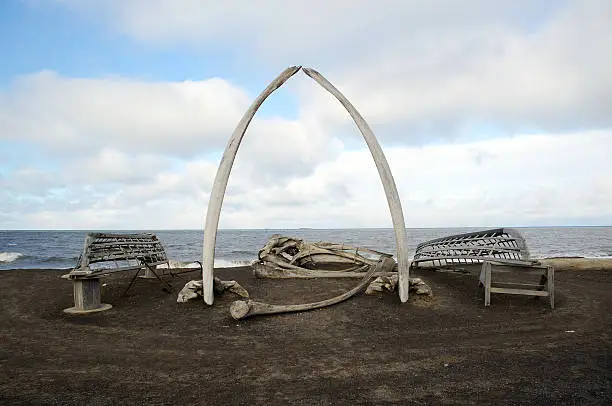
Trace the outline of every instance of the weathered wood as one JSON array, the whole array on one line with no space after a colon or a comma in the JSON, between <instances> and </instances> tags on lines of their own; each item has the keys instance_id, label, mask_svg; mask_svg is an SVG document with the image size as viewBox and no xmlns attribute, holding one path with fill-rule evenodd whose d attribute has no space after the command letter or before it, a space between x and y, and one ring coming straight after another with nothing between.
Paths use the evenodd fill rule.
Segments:
<instances>
[{"instance_id":1,"label":"weathered wood","mask_svg":"<svg viewBox=\"0 0 612 406\"><path fill-rule=\"evenodd\" d=\"M234 301L230 307L230 313L234 319L238 320L257 315L277 314L282 313L307 311L324 307L336 304L346 300L363 290L370 281L375 273L387 272L395 266L395 262L391 258L384 257L376 266L371 266L369 270L357 286L341 295L325 300L313 303L292 305L273 305L250 300L246 301Z\"/></svg>"},{"instance_id":2,"label":"weathered wood","mask_svg":"<svg viewBox=\"0 0 612 406\"><path fill-rule=\"evenodd\" d=\"M541 290L546 287L546 285L530 283L523 283L507 282L503 282L497 281L493 283L495 283L496 287L503 287L510 288L514 287L525 288L536 288L540 290Z\"/></svg>"},{"instance_id":3,"label":"weathered wood","mask_svg":"<svg viewBox=\"0 0 612 406\"><path fill-rule=\"evenodd\" d=\"M169 292L172 287L160 277L155 270L155 266L162 264L167 264L169 269L169 261L162 245L155 235L150 233L142 234L128 234L88 233L85 239L84 247L76 266L67 274L61 277L72 280L75 306L64 311L68 313L77 314L110 309L111 305L101 303L100 292L100 278L115 272L135 270L136 272L125 292L131 287L142 269L145 269L162 283ZM113 264L114 268L92 268L92 264L105 263Z\"/></svg>"},{"instance_id":4,"label":"weathered wood","mask_svg":"<svg viewBox=\"0 0 612 406\"><path fill-rule=\"evenodd\" d=\"M525 241L518 231L510 228L498 228L454 235L438 238L418 244L412 263L414 267L426 264L432 264L438 267L455 267L462 264L481 263L485 260L502 262L510 264L531 266L537 264L537 261L530 260L529 253Z\"/></svg>"},{"instance_id":5,"label":"weathered wood","mask_svg":"<svg viewBox=\"0 0 612 406\"><path fill-rule=\"evenodd\" d=\"M113 307L109 304L101 303L100 284L100 278L91 278L89 279L81 279L73 281L73 286L74 306L63 310L69 314L83 314L108 310Z\"/></svg>"},{"instance_id":6,"label":"weathered wood","mask_svg":"<svg viewBox=\"0 0 612 406\"><path fill-rule=\"evenodd\" d=\"M320 73L313 69L303 67L303 71L337 99L345 108L354 121L359 130L363 136L372 156L378 171L385 193L391 216L394 229L396 244L396 253L398 265L399 282L398 289L401 302L407 302L409 293L409 263L407 247L407 237L403 213L399 196L393 176L385 156L373 132L365 120L357 110L340 91L336 88L324 77Z\"/></svg>"},{"instance_id":7,"label":"weathered wood","mask_svg":"<svg viewBox=\"0 0 612 406\"><path fill-rule=\"evenodd\" d=\"M202 271L203 285L203 298L206 304L212 305L214 301L213 282L214 277L213 273L216 238L221 209L231 170L240 144L248 126L258 109L268 96L281 86L301 68L300 66L293 66L286 69L266 87L247 110L235 129L227 145L219 165L213 184L209 200L204 231Z\"/></svg>"},{"instance_id":8,"label":"weathered wood","mask_svg":"<svg viewBox=\"0 0 612 406\"><path fill-rule=\"evenodd\" d=\"M555 295L554 290L555 292L554 283L554 267L549 265L548 267L547 265L547 289L549 296L549 300L551 308L552 309L556 308L555 307Z\"/></svg>"},{"instance_id":9,"label":"weathered wood","mask_svg":"<svg viewBox=\"0 0 612 406\"><path fill-rule=\"evenodd\" d=\"M491 284L491 264L488 262L484 262L482 266L484 271L484 281L485 297L485 301L484 305L487 306L491 305L490 304Z\"/></svg>"},{"instance_id":10,"label":"weathered wood","mask_svg":"<svg viewBox=\"0 0 612 406\"><path fill-rule=\"evenodd\" d=\"M506 269L512 267L507 264L494 261L483 260L482 268L480 278L480 282L484 285L485 295L485 306L490 306L490 294L495 293L544 297L549 297L550 305L554 310L554 268L550 266L545 267L541 266L537 266L533 268L545 272L542 275L541 282L537 284L533 283L525 283L494 281L492 278L492 274L497 272L497 267ZM531 272L521 272L521 274L531 274ZM520 265L519 269L526 268Z\"/></svg>"},{"instance_id":11,"label":"weathered wood","mask_svg":"<svg viewBox=\"0 0 612 406\"><path fill-rule=\"evenodd\" d=\"M520 295L537 296L541 296L545 297L548 296L548 292L544 291L537 290L521 289L515 289L496 287L491 287L490 290L491 293L498 293L509 294Z\"/></svg>"}]
</instances>

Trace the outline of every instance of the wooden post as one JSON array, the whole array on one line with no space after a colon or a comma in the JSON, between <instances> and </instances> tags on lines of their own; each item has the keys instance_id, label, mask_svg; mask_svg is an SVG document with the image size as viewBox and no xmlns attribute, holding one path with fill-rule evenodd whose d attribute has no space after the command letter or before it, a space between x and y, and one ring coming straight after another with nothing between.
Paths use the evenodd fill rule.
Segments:
<instances>
[{"instance_id":1,"label":"wooden post","mask_svg":"<svg viewBox=\"0 0 612 406\"><path fill-rule=\"evenodd\" d=\"M490 304L491 288L491 263L487 261L483 262L484 277L485 281L484 280L485 298L485 307L489 306Z\"/></svg>"},{"instance_id":2,"label":"wooden post","mask_svg":"<svg viewBox=\"0 0 612 406\"><path fill-rule=\"evenodd\" d=\"M551 309L555 309L554 285L554 269L551 265L547 266L547 287L549 298Z\"/></svg>"},{"instance_id":3,"label":"wooden post","mask_svg":"<svg viewBox=\"0 0 612 406\"><path fill-rule=\"evenodd\" d=\"M409 264L407 248L407 237L403 213L399 196L395 182L384 154L372 130L357 110L338 89L333 86L326 78L314 69L304 68L303 71L320 85L334 96L345 108L362 134L374 160L384 189L391 215L395 235L399 277L398 290L401 302L407 302L409 294Z\"/></svg>"},{"instance_id":4,"label":"wooden post","mask_svg":"<svg viewBox=\"0 0 612 406\"><path fill-rule=\"evenodd\" d=\"M139 278L146 279L156 279L156 277L154 273L147 267L145 265L144 269L144 273L143 275L139 275ZM162 273L163 275L163 270Z\"/></svg>"},{"instance_id":5,"label":"wooden post","mask_svg":"<svg viewBox=\"0 0 612 406\"><path fill-rule=\"evenodd\" d=\"M293 66L286 69L265 88L245 113L235 129L227 145L219 165L213 184L209 200L204 231L202 271L203 285L203 298L206 304L212 305L214 301L213 284L214 277L213 272L216 237L221 209L229 177L239 146L249 124L258 109L268 96L281 86L302 67Z\"/></svg>"},{"instance_id":6,"label":"wooden post","mask_svg":"<svg viewBox=\"0 0 612 406\"><path fill-rule=\"evenodd\" d=\"M101 303L100 282L100 278L89 278L85 279L73 279L73 288L74 302L75 306L70 308L64 309L64 312L71 314L80 314L104 311L112 308L113 305Z\"/></svg>"}]
</instances>

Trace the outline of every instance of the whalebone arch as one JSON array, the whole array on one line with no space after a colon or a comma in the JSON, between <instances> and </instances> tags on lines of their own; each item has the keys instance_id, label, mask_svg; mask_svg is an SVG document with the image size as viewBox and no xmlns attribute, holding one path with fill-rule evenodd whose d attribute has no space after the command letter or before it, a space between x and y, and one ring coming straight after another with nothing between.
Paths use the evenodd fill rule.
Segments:
<instances>
[{"instance_id":1,"label":"whalebone arch","mask_svg":"<svg viewBox=\"0 0 612 406\"><path fill-rule=\"evenodd\" d=\"M210 305L214 303L213 282L215 245L221 209L231 170L241 142L251 121L259 108L268 97L294 75L301 70L336 98L344 107L352 118L365 140L378 171L388 203L394 229L399 280L398 285L400 300L405 303L408 299L409 277L409 264L406 245L407 239L405 226L401 204L395 183L385 156L373 132L362 116L341 92L316 70L299 66L292 66L280 73L258 96L247 110L236 127L227 145L220 162L213 184L207 210L204 233L202 269L203 287L203 297L205 302Z\"/></svg>"}]
</instances>

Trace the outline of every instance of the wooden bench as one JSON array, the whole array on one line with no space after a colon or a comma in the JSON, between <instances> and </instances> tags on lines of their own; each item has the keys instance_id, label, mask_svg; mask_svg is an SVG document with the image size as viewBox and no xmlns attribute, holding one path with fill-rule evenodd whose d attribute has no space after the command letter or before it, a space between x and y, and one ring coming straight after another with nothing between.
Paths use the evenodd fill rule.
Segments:
<instances>
[{"instance_id":1,"label":"wooden bench","mask_svg":"<svg viewBox=\"0 0 612 406\"><path fill-rule=\"evenodd\" d=\"M172 290L171 286L161 278L156 269L157 265L166 264L170 270L169 262L165 250L157 236L151 233L141 234L125 234L89 233L86 237L83 251L79 258L76 267L62 277L73 281L74 306L63 310L71 314L82 314L107 310L113 306L101 302L100 279L113 273L118 272L135 270L136 272L124 294L131 288L141 271L145 271L145 277L153 277L159 280L167 289Z\"/></svg>"},{"instance_id":2,"label":"wooden bench","mask_svg":"<svg viewBox=\"0 0 612 406\"><path fill-rule=\"evenodd\" d=\"M498 261L483 260L479 281L484 288L485 300L485 306L489 306L491 293L537 296L549 297L550 306L554 310L554 267L543 265L536 263L528 262L524 265L514 263L510 264ZM532 274L536 273L541 275L539 283L526 283L506 282L498 280L494 281L492 279L493 271L498 272L509 271L514 272L519 269L522 274Z\"/></svg>"},{"instance_id":3,"label":"wooden bench","mask_svg":"<svg viewBox=\"0 0 612 406\"><path fill-rule=\"evenodd\" d=\"M428 241L418 245L412 262L411 267L443 268L472 272L476 270L480 271L479 279L485 291L485 306L490 306L490 293L538 296L549 297L550 305L554 309L554 268L530 259L529 254L525 241L518 231L510 228L499 228L474 232L452 235ZM540 283L521 283L493 280L493 274L499 276L505 272L518 273L522 275L540 274Z\"/></svg>"}]
</instances>

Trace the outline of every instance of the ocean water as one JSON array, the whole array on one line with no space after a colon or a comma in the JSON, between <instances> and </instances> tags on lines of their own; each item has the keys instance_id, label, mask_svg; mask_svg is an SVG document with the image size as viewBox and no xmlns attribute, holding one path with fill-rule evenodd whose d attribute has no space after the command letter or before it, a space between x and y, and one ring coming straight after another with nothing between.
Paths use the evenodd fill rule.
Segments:
<instances>
[{"instance_id":1,"label":"ocean water","mask_svg":"<svg viewBox=\"0 0 612 406\"><path fill-rule=\"evenodd\" d=\"M272 234L292 236L310 241L329 241L365 247L394 254L395 250L393 229L304 229L284 230L274 229L218 230L215 259L215 267L245 265L256 259L258 251ZM87 231L0 231L0 270L32 268L66 269L74 266L82 249ZM517 228L525 239L533 258L568 256L595 257L612 257L612 227L545 227L541 228ZM141 230L121 231L117 232L153 232L158 236L166 248L169 258L176 264L180 263L186 265L202 259L203 230L159 230L151 231ZM407 229L409 250L411 257L418 243L447 235L478 230L482 228L431 228L427 229Z\"/></svg>"}]
</instances>

